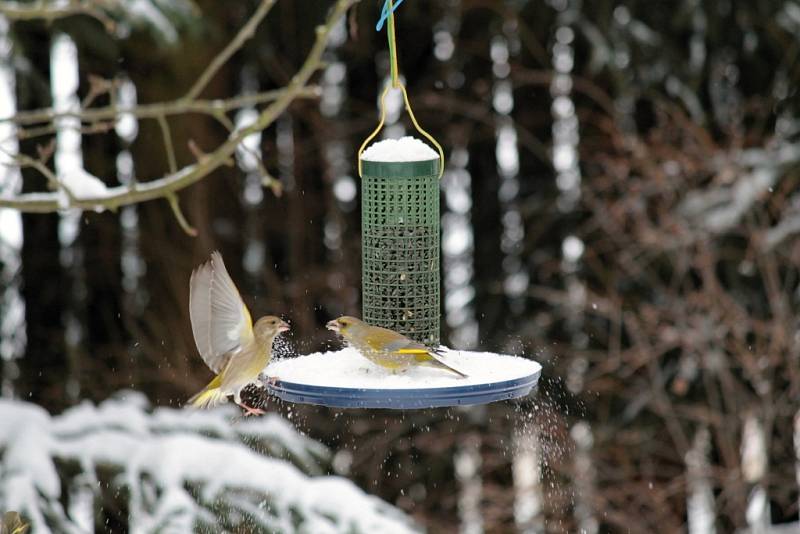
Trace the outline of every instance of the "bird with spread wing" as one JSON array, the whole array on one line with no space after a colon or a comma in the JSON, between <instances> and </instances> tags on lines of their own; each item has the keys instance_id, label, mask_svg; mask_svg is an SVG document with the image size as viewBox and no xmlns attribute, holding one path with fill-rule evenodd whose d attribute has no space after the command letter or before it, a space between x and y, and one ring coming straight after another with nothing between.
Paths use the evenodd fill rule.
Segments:
<instances>
[{"instance_id":1,"label":"bird with spread wing","mask_svg":"<svg viewBox=\"0 0 800 534\"><path fill-rule=\"evenodd\" d=\"M210 260L196 269L190 279L190 316L193 334L199 353L207 365L216 375L204 389L189 399L188 403L194 407L205 408L226 402L228 395L233 395L235 403L244 409L247 415L258 415L264 413L261 409L250 407L242 402L241 391L245 386L256 381L271 359L273 341L277 335L290 329L289 325L278 317L270 315L262 317L253 325L250 313L227 271L220 253L216 251L211 254Z\"/></svg>"},{"instance_id":2,"label":"bird with spread wing","mask_svg":"<svg viewBox=\"0 0 800 534\"><path fill-rule=\"evenodd\" d=\"M326 328L336 332L362 355L377 365L395 372L402 372L416 366L428 366L451 372L465 379L467 375L444 362L439 351L409 338L393 330L370 325L359 319L349 316L342 316L327 323Z\"/></svg>"}]
</instances>

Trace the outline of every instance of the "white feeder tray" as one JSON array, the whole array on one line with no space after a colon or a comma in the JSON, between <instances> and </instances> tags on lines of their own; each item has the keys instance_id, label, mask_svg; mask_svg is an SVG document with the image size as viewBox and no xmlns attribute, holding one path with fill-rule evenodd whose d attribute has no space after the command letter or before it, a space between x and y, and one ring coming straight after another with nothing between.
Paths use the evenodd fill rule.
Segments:
<instances>
[{"instance_id":1,"label":"white feeder tray","mask_svg":"<svg viewBox=\"0 0 800 534\"><path fill-rule=\"evenodd\" d=\"M372 408L413 409L480 404L522 397L529 394L541 375L541 364L526 358L483 352L457 351L448 350L441 359L468 375L468 378L460 378L445 370L421 366L396 374L374 364L363 357L355 349L346 348L339 351L319 353L273 361L264 373L278 379L267 386L269 392L285 401L344 408Z\"/></svg>"}]
</instances>

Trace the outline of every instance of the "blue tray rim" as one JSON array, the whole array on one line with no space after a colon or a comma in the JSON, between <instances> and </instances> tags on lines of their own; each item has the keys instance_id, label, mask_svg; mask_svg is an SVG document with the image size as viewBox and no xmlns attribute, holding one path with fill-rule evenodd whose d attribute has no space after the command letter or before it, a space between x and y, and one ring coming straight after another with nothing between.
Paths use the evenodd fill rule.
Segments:
<instances>
[{"instance_id":1,"label":"blue tray rim","mask_svg":"<svg viewBox=\"0 0 800 534\"><path fill-rule=\"evenodd\" d=\"M533 373L514 379L473 385L430 388L353 388L320 386L281 381L267 385L268 392L285 401L341 408L369 408L414 409L481 404L525 396L537 385L543 367L537 363L538 367Z\"/></svg>"}]
</instances>

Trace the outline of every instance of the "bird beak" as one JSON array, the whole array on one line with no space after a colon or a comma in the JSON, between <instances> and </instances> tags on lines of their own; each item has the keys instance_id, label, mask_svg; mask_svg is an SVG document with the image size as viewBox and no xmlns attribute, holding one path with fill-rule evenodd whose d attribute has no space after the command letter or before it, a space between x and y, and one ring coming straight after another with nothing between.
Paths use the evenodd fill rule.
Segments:
<instances>
[{"instance_id":1,"label":"bird beak","mask_svg":"<svg viewBox=\"0 0 800 534\"><path fill-rule=\"evenodd\" d=\"M285 321L281 321L280 325L278 327L278 332L284 332L290 330L290 325Z\"/></svg>"},{"instance_id":2,"label":"bird beak","mask_svg":"<svg viewBox=\"0 0 800 534\"><path fill-rule=\"evenodd\" d=\"M341 329L339 323L335 320L331 320L326 324L326 328L332 331L337 332Z\"/></svg>"}]
</instances>

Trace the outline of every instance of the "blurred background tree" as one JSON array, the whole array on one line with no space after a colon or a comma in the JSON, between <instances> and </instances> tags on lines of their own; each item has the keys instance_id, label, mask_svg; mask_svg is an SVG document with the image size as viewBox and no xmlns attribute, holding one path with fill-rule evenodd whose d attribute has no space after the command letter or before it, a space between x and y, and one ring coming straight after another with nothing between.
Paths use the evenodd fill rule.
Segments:
<instances>
[{"instance_id":1,"label":"blurred background tree","mask_svg":"<svg viewBox=\"0 0 800 534\"><path fill-rule=\"evenodd\" d=\"M404 3L397 15L400 64L420 122L444 144L449 164L442 182L444 341L451 346L528 354L546 365L540 395L524 403L454 411L334 414L317 408L269 405L335 451L331 468L409 512L432 531L545 531L730 531L798 521L800 428L800 242L800 97L800 5L797 1L737 2L511 1L435 0ZM24 213L19 240L2 243L3 287L1 341L3 395L24 398L57 413L82 399L103 400L124 387L142 391L157 405L179 404L209 378L191 339L187 305L189 272L218 247L254 313L277 312L293 320L293 348L302 353L325 348L333 340L321 327L329 317L360 311L359 209L354 150L376 122L376 96L389 75L384 34L373 31L380 3L363 1L332 27L318 75L319 98L294 98L287 110L223 155L211 174L179 193L184 229L163 200L77 216ZM23 121L25 111L54 106L53 53L65 35L75 47L79 69L78 99L90 108L129 103L179 102L260 7L258 2L87 2L68 4L97 11L47 19L14 15L30 3L1 1L4 67L16 77L16 121L19 129L23 192L45 191L48 179L35 164L54 166L46 156L58 124L48 118L34 127ZM304 63L330 6L325 2L279 2L195 97L200 100L245 98L224 114L194 113L168 117L173 150L165 149L162 120L132 117L126 130L120 112L80 138L83 167L109 187L153 180L202 162L271 104L247 97L286 87ZM396 99L387 136L409 131ZM0 201L13 195L7 173Z\"/></svg>"}]
</instances>

